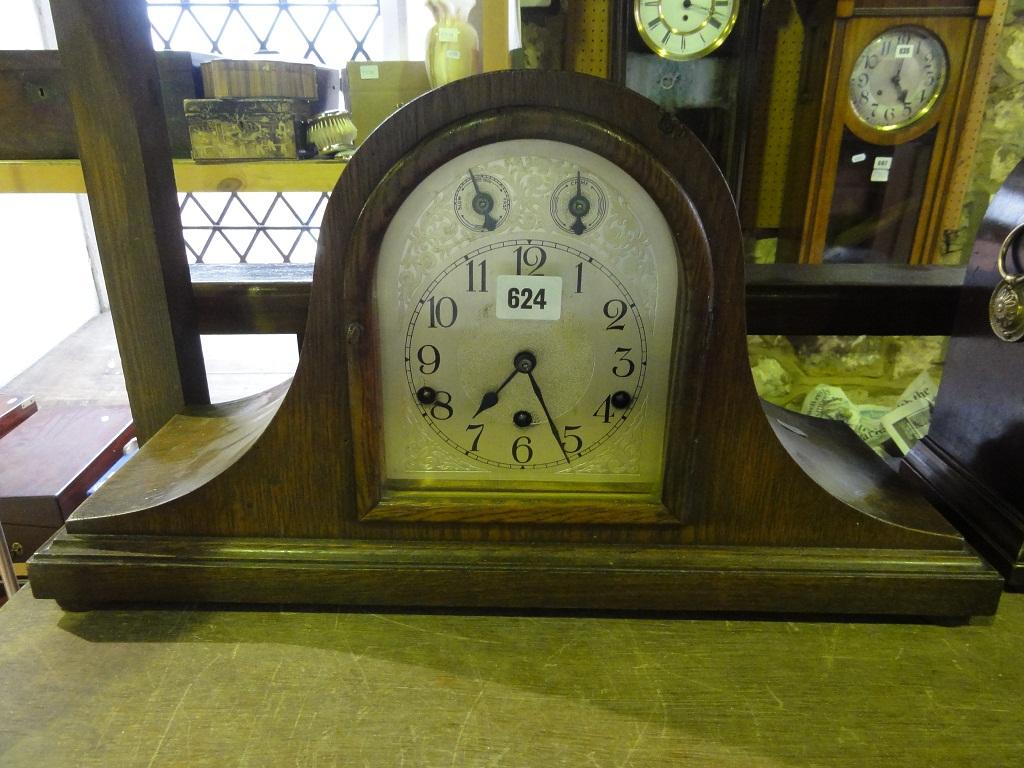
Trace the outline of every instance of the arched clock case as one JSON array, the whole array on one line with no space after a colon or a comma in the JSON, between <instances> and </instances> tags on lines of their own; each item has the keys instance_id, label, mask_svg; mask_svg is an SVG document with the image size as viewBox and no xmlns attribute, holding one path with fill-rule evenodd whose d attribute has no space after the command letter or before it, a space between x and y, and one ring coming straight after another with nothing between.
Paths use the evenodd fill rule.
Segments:
<instances>
[{"instance_id":1,"label":"arched clock case","mask_svg":"<svg viewBox=\"0 0 1024 768\"><path fill-rule=\"evenodd\" d=\"M567 73L516 71L472 77L429 93L402 108L367 139L338 181L323 221L304 341L293 381L254 398L180 413L68 520L66 528L30 564L33 591L71 606L138 600L525 608L777 611L965 616L994 611L1001 582L935 510L842 426L762 406L754 391L745 350L743 267L739 223L726 184L707 152L685 128L640 97L605 81Z\"/></svg>"}]
</instances>

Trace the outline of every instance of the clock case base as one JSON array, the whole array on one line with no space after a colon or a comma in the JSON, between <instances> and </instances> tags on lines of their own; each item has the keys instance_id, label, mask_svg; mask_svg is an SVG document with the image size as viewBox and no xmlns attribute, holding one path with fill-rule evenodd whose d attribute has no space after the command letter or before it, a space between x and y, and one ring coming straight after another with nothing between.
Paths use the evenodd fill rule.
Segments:
<instances>
[{"instance_id":1,"label":"clock case base","mask_svg":"<svg viewBox=\"0 0 1024 768\"><path fill-rule=\"evenodd\" d=\"M340 604L353 607L381 606L480 609L776 612L959 618L994 614L999 598L992 571L970 552L744 547L636 548L543 544L526 548L506 545L397 542L80 535L61 533L35 555L31 583L35 597L56 597L70 610L117 602L189 603Z\"/></svg>"}]
</instances>

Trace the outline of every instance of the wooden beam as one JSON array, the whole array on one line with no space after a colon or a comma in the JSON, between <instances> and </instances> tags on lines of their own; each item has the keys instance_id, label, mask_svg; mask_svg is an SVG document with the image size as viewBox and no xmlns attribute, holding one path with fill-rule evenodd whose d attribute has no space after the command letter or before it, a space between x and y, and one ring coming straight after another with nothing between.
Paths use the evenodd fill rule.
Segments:
<instances>
[{"instance_id":1,"label":"wooden beam","mask_svg":"<svg viewBox=\"0 0 1024 768\"><path fill-rule=\"evenodd\" d=\"M814 335L949 335L966 270L956 267L917 267L878 265L786 265L749 265L746 269L747 332L751 334ZM191 269L201 333L300 333L304 331L313 265L237 265L193 265Z\"/></svg>"},{"instance_id":2,"label":"wooden beam","mask_svg":"<svg viewBox=\"0 0 1024 768\"><path fill-rule=\"evenodd\" d=\"M80 155L131 406L140 441L147 439L186 404L208 402L209 398L184 245L156 65L145 3L141 0L112 0L100 4L86 0L51 0L51 10L75 121Z\"/></svg>"}]
</instances>

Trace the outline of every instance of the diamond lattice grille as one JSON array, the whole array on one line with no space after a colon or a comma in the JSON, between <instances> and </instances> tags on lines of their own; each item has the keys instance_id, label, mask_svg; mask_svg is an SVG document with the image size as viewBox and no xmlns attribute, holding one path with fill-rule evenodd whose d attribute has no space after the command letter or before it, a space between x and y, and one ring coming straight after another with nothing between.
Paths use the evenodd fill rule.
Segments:
<instances>
[{"instance_id":1,"label":"diamond lattice grille","mask_svg":"<svg viewBox=\"0 0 1024 768\"><path fill-rule=\"evenodd\" d=\"M154 48L216 54L240 58L269 55L342 69L347 61L381 59L384 45L379 0L333 0L294 2L290 0L179 0L147 0ZM184 237L189 257L197 263L312 263L327 195L322 193L197 193L179 194Z\"/></svg>"}]
</instances>

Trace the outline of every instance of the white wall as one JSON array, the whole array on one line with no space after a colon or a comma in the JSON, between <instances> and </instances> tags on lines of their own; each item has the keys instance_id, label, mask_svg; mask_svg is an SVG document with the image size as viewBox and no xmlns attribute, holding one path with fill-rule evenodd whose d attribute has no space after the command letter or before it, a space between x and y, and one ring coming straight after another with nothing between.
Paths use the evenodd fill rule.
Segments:
<instances>
[{"instance_id":1,"label":"white wall","mask_svg":"<svg viewBox=\"0 0 1024 768\"><path fill-rule=\"evenodd\" d=\"M99 311L99 304L77 196L69 194L0 194L0 387L27 368ZM11 50L53 47L46 0L0 0L0 49Z\"/></svg>"},{"instance_id":2,"label":"white wall","mask_svg":"<svg viewBox=\"0 0 1024 768\"><path fill-rule=\"evenodd\" d=\"M63 194L1 194L0 199L0 386L27 368L80 326L98 313L99 306L79 212L76 196Z\"/></svg>"},{"instance_id":3,"label":"white wall","mask_svg":"<svg viewBox=\"0 0 1024 768\"><path fill-rule=\"evenodd\" d=\"M38 49L52 47L44 43L43 27L48 25L49 13L47 0L24 0L0 0L0 50Z\"/></svg>"}]
</instances>

